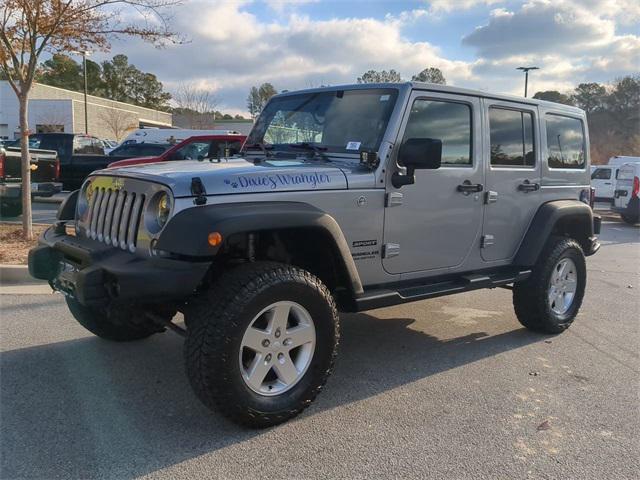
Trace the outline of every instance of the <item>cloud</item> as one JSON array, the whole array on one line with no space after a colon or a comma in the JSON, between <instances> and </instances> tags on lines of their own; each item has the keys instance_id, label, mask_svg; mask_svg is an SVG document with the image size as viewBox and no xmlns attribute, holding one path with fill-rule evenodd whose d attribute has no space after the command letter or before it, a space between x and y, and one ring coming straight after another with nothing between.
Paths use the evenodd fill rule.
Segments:
<instances>
[{"instance_id":1,"label":"cloud","mask_svg":"<svg viewBox=\"0 0 640 480\"><path fill-rule=\"evenodd\" d=\"M267 5L278 14L284 14L290 12L300 6L313 3L317 3L321 0L264 0Z\"/></svg>"},{"instance_id":2,"label":"cloud","mask_svg":"<svg viewBox=\"0 0 640 480\"><path fill-rule=\"evenodd\" d=\"M115 44L113 49L129 55L132 63L145 70L154 72L169 89L175 89L182 80L209 86L228 108L243 108L249 87L269 81L279 90L286 89L290 90L325 84L353 83L358 76L370 69L395 69L408 79L414 74L429 66L441 68L448 80L457 83L470 76L472 67L466 62L449 60L442 55L437 47L427 42L410 41L402 36L403 19L391 17L381 19L365 18L346 18L318 20L293 13L286 18L270 21L261 20L247 9L248 2L222 2L215 4L202 0L187 3L174 13L173 26L191 39L189 43L158 50L141 42L132 41Z\"/></svg>"},{"instance_id":3,"label":"cloud","mask_svg":"<svg viewBox=\"0 0 640 480\"><path fill-rule=\"evenodd\" d=\"M301 2L272 2L271 8L284 8L271 16L254 13L255 4L247 0L218 2L196 0L187 2L175 11L172 26L190 39L189 43L158 50L142 42L131 40L114 44L113 51L127 54L139 68L155 73L168 89L174 91L181 82L194 82L211 90L221 101L221 107L234 113L244 111L249 87L270 81L278 90L291 90L326 84L351 83L368 69L396 69L407 79L429 65L443 70L449 84L498 92L522 93L522 74L514 69L523 64L534 64L542 68L530 76L530 90L568 89L583 81L606 81L637 71L640 60L640 39L639 35L617 33L624 12L619 4L627 5L629 17L635 16L636 4L625 0L531 0L521 5L493 0L435 1L427 4L429 9L437 9L446 19L457 9L484 7L483 24L474 29L470 27L460 46L476 53L476 58L461 60L448 58L436 43L424 41L415 35L423 23L429 25L431 14L426 8L388 14L382 18L358 17L318 19L299 14L294 7ZM415 32L411 39L404 35L407 30Z\"/></svg>"},{"instance_id":4,"label":"cloud","mask_svg":"<svg viewBox=\"0 0 640 480\"><path fill-rule=\"evenodd\" d=\"M476 28L473 32L463 38L463 44L476 48L480 56L487 58L500 58L518 54L536 52L548 52L570 54L591 47L605 44L614 38L615 26L614 21L595 16L582 9L569 8L568 4L560 2L551 3L535 0L525 4L518 12L508 12L501 10L492 16L487 24Z\"/></svg>"},{"instance_id":5,"label":"cloud","mask_svg":"<svg viewBox=\"0 0 640 480\"><path fill-rule=\"evenodd\" d=\"M571 0L557 0L552 3L545 0L530 0L515 11L500 9L493 10L486 24L480 26L462 39L463 45L475 48L479 58L473 68L474 75L492 77L502 71L503 75L497 82L502 86L518 75L512 70L521 65L535 65L542 68L531 76L535 90L552 89L568 89L582 81L606 81L636 71L640 62L640 38L636 35L620 35L615 31L620 23L616 20L621 13L619 9L610 9L610 1L589 0L578 2Z\"/></svg>"},{"instance_id":6,"label":"cloud","mask_svg":"<svg viewBox=\"0 0 640 480\"><path fill-rule=\"evenodd\" d=\"M425 2L429 5L429 9L433 14L454 12L461 10L468 10L475 7L482 6L489 6L502 3L505 3L505 0L433 0Z\"/></svg>"}]
</instances>

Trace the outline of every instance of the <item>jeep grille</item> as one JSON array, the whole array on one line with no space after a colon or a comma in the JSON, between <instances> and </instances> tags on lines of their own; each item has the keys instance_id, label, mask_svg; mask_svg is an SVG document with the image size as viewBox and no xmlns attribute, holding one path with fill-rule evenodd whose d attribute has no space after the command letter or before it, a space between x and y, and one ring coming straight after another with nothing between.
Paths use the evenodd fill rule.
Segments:
<instances>
[{"instance_id":1,"label":"jeep grille","mask_svg":"<svg viewBox=\"0 0 640 480\"><path fill-rule=\"evenodd\" d=\"M123 189L115 189L98 187L93 193L86 222L87 237L132 252L136 251L137 235L146 195L140 193L130 192Z\"/></svg>"}]
</instances>

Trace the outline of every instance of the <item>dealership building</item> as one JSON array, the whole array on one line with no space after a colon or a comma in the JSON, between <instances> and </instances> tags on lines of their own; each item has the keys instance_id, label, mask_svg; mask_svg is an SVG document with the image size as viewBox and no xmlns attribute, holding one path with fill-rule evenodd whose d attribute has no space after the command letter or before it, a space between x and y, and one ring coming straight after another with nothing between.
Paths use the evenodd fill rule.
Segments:
<instances>
[{"instance_id":1,"label":"dealership building","mask_svg":"<svg viewBox=\"0 0 640 480\"><path fill-rule=\"evenodd\" d=\"M32 88L28 105L29 129L33 132L52 132L85 133L85 103L83 93L35 83ZM88 133L103 139L121 140L131 129L148 127L163 128L172 128L173 122L171 113L146 108L89 95L87 101ZM0 81L0 139L13 139L19 137L19 107L18 100L8 81Z\"/></svg>"}]
</instances>

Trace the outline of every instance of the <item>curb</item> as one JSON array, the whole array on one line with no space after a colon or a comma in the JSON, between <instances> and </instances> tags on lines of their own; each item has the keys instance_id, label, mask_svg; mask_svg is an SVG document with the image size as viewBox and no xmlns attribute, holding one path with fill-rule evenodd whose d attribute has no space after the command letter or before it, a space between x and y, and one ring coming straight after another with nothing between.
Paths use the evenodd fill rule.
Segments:
<instances>
[{"instance_id":1,"label":"curb","mask_svg":"<svg viewBox=\"0 0 640 480\"><path fill-rule=\"evenodd\" d=\"M35 279L30 276L27 265L16 265L0 264L0 285L6 286L11 285L41 284L46 283L45 281Z\"/></svg>"},{"instance_id":2,"label":"curb","mask_svg":"<svg viewBox=\"0 0 640 480\"><path fill-rule=\"evenodd\" d=\"M55 204L60 204L63 202L64 198L62 198L53 196L51 197L36 197L32 199L32 203L36 203Z\"/></svg>"}]
</instances>

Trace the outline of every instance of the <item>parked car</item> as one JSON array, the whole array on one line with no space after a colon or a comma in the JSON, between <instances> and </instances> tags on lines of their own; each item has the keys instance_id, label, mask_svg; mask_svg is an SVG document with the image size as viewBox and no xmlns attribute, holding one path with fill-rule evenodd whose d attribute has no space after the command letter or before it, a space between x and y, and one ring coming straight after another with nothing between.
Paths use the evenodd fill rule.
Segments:
<instances>
[{"instance_id":1,"label":"parked car","mask_svg":"<svg viewBox=\"0 0 640 480\"><path fill-rule=\"evenodd\" d=\"M101 139L101 141L103 145L103 149L106 155L107 154L108 154L118 146L118 142L117 142L113 140L105 139Z\"/></svg>"},{"instance_id":2,"label":"parked car","mask_svg":"<svg viewBox=\"0 0 640 480\"><path fill-rule=\"evenodd\" d=\"M160 156L174 145L167 143L162 144L160 143L132 143L130 144L121 145L112 150L108 156L126 158L135 157Z\"/></svg>"},{"instance_id":3,"label":"parked car","mask_svg":"<svg viewBox=\"0 0 640 480\"><path fill-rule=\"evenodd\" d=\"M109 168L177 160L200 160L210 158L220 158L226 156L231 156L239 153L246 138L246 136L238 134L231 134L229 135L212 135L194 136L187 139L174 146L169 145L170 148L162 153L158 154L147 153L145 157L138 157L121 160L109 164ZM156 145L154 144L129 144L119 148L125 148L130 147L134 148L146 145Z\"/></svg>"},{"instance_id":4,"label":"parked car","mask_svg":"<svg viewBox=\"0 0 640 480\"><path fill-rule=\"evenodd\" d=\"M282 423L305 410L322 390L336 360L340 329L338 311L355 312L485 288L505 287L510 290L517 319L529 330L555 335L567 329L577 316L586 290L586 257L597 252L600 220L589 206L589 147L585 112L572 106L425 83L342 85L272 96L258 118L240 156L220 162L187 161L112 168L93 173L59 210L59 225L47 230L29 256L29 272L64 293L70 312L80 324L98 336L113 341L139 340L169 328L185 336L186 373L197 396L210 408L216 408L236 422L257 428ZM171 323L177 311L184 312L186 329ZM75 224L75 236L66 235L64 223Z\"/></svg>"},{"instance_id":5,"label":"parked car","mask_svg":"<svg viewBox=\"0 0 640 480\"><path fill-rule=\"evenodd\" d=\"M124 145L132 143L168 143L175 144L193 136L214 135L230 135L240 133L232 130L204 130L182 129L170 129L148 128L142 128L134 131L125 138L121 144Z\"/></svg>"},{"instance_id":6,"label":"parked car","mask_svg":"<svg viewBox=\"0 0 640 480\"><path fill-rule=\"evenodd\" d=\"M17 147L11 146L0 147L0 217L14 217L22 214L22 185L21 152L19 145ZM60 162L56 151L35 148L30 150L31 190L32 197L49 197L62 190L62 185L59 180L60 172Z\"/></svg>"},{"instance_id":7,"label":"parked car","mask_svg":"<svg viewBox=\"0 0 640 480\"><path fill-rule=\"evenodd\" d=\"M105 155L102 141L96 137L90 135L69 133L37 133L29 136L30 148L53 150L58 153L61 168L60 179L65 190L73 190L78 188L92 171L106 168L109 163L122 159L128 158L132 155L123 154L119 155Z\"/></svg>"},{"instance_id":8,"label":"parked car","mask_svg":"<svg viewBox=\"0 0 640 480\"><path fill-rule=\"evenodd\" d=\"M622 165L619 169L615 189L613 211L620 214L622 219L627 223L632 224L640 222L640 163L630 163Z\"/></svg>"}]
</instances>

